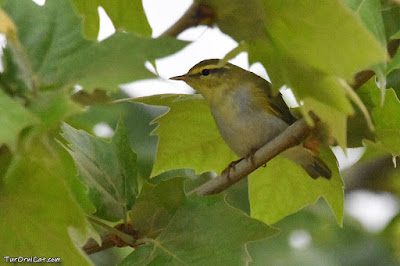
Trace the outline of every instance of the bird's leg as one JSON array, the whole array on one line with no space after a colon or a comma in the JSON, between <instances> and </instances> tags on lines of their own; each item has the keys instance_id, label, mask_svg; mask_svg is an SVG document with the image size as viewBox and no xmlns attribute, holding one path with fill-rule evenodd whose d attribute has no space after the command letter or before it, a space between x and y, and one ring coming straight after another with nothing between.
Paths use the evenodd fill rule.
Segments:
<instances>
[{"instance_id":1,"label":"bird's leg","mask_svg":"<svg viewBox=\"0 0 400 266\"><path fill-rule=\"evenodd\" d=\"M253 148L245 157L246 160L249 160L249 158L253 166L255 164L254 157L255 152L259 149ZM267 166L267 163L266 163L262 166L265 167Z\"/></svg>"},{"instance_id":2,"label":"bird's leg","mask_svg":"<svg viewBox=\"0 0 400 266\"><path fill-rule=\"evenodd\" d=\"M225 175L226 173L228 180L232 181L230 179L230 173L231 169L235 170L235 168L236 164L237 164L244 159L249 160L254 166L255 162L254 160L254 156L255 152L259 149L254 148L252 149L251 149L249 153L243 158L241 158L235 161L233 161L229 164L227 168L222 171L221 175ZM267 164L264 164L264 168L266 165Z\"/></svg>"},{"instance_id":3,"label":"bird's leg","mask_svg":"<svg viewBox=\"0 0 400 266\"><path fill-rule=\"evenodd\" d=\"M235 161L232 161L228 166L227 168L222 171L221 175L225 175L225 174L227 175L227 179L230 181L231 181L230 178L230 173L231 169L235 170L235 168L236 164L237 164L244 159L246 158L241 158Z\"/></svg>"},{"instance_id":4,"label":"bird's leg","mask_svg":"<svg viewBox=\"0 0 400 266\"><path fill-rule=\"evenodd\" d=\"M246 160L250 160L251 164L253 165L255 164L254 157L255 152L259 149L254 148L253 147L250 151L245 157Z\"/></svg>"}]
</instances>

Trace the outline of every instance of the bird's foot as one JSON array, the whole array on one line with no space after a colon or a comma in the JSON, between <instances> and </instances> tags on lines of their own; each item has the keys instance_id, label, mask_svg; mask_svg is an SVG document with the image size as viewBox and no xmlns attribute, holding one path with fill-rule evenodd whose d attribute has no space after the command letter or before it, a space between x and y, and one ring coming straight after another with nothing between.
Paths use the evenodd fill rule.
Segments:
<instances>
[{"instance_id":1,"label":"bird's foot","mask_svg":"<svg viewBox=\"0 0 400 266\"><path fill-rule=\"evenodd\" d=\"M230 174L231 170L235 170L235 168L236 164L237 164L244 159L246 158L241 158L235 161L232 161L228 166L227 168L222 171L221 175L227 175L227 179L230 181L233 181L230 178Z\"/></svg>"}]
</instances>

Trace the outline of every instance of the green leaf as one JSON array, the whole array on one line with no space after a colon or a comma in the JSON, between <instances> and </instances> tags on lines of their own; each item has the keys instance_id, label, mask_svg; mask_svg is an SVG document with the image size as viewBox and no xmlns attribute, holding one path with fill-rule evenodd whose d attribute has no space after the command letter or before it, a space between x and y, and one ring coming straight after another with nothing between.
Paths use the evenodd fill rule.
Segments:
<instances>
[{"instance_id":1,"label":"green leaf","mask_svg":"<svg viewBox=\"0 0 400 266\"><path fill-rule=\"evenodd\" d=\"M399 69L400 67L400 53L398 49L395 55L392 59L388 65L387 72L387 74L391 72L395 69Z\"/></svg>"},{"instance_id":2,"label":"green leaf","mask_svg":"<svg viewBox=\"0 0 400 266\"><path fill-rule=\"evenodd\" d=\"M393 35L392 38L395 39L400 39L400 31L399 31Z\"/></svg>"},{"instance_id":3,"label":"green leaf","mask_svg":"<svg viewBox=\"0 0 400 266\"><path fill-rule=\"evenodd\" d=\"M399 141L400 137L400 103L394 91L391 89L387 91L383 107L375 108L372 113L376 126L376 134L377 138L381 141L384 148L389 151L395 156L400 156L400 145Z\"/></svg>"},{"instance_id":4,"label":"green leaf","mask_svg":"<svg viewBox=\"0 0 400 266\"><path fill-rule=\"evenodd\" d=\"M2 60L4 68L4 72L0 72L0 83L5 91L10 95L17 95L23 98L25 97L24 93L25 94L29 93L34 87L32 77L32 72L30 68L29 61L26 55L18 43L8 42L6 46L3 50L3 55Z\"/></svg>"},{"instance_id":5,"label":"green leaf","mask_svg":"<svg viewBox=\"0 0 400 266\"><path fill-rule=\"evenodd\" d=\"M3 184L3 178L7 173L7 171L12 161L13 156L10 150L7 146L3 145L1 146L0 147L0 191Z\"/></svg>"},{"instance_id":6,"label":"green leaf","mask_svg":"<svg viewBox=\"0 0 400 266\"><path fill-rule=\"evenodd\" d=\"M400 6L394 1L389 0L386 0L382 1L382 15L386 33L386 37L388 41L391 39L396 39L400 38L400 22L398 18L399 18L400 14Z\"/></svg>"},{"instance_id":7,"label":"green leaf","mask_svg":"<svg viewBox=\"0 0 400 266\"><path fill-rule=\"evenodd\" d=\"M0 226L7 229L0 234L0 249L4 255L15 257L21 256L26 257L34 256L59 257L64 264L79 265L91 265L76 245L82 245L82 239L86 239L87 233L87 223L81 209L71 194L64 180L76 177L74 167L70 168L59 154L59 147L51 140L43 139L35 141L36 145L26 152L15 158L4 180L0 198ZM71 239L71 234L74 235L74 243Z\"/></svg>"},{"instance_id":8,"label":"green leaf","mask_svg":"<svg viewBox=\"0 0 400 266\"><path fill-rule=\"evenodd\" d=\"M14 152L17 148L18 141L20 132L25 128L38 122L38 120L35 116L22 106L11 98L0 88L0 123L1 127L0 134L0 146L4 144L8 145Z\"/></svg>"},{"instance_id":9,"label":"green leaf","mask_svg":"<svg viewBox=\"0 0 400 266\"><path fill-rule=\"evenodd\" d=\"M380 0L346 0L343 2L353 10L355 15L359 18L362 23L375 37L379 41L383 47L386 47L387 45L385 33L385 29L382 16L382 8ZM382 62L371 67L374 71L380 82L380 87L383 98L385 92L387 62Z\"/></svg>"},{"instance_id":10,"label":"green leaf","mask_svg":"<svg viewBox=\"0 0 400 266\"><path fill-rule=\"evenodd\" d=\"M161 183L156 186L146 183L144 185L139 196L135 202L130 215L133 228L138 231L141 237L156 238L165 228L177 210L184 204L186 197L183 188L183 179L176 178L161 182Z\"/></svg>"},{"instance_id":11,"label":"green leaf","mask_svg":"<svg viewBox=\"0 0 400 266\"><path fill-rule=\"evenodd\" d=\"M224 142L219 134L208 107L201 95L174 95L159 95L134 99L136 101L152 105L161 105L170 107L168 113L160 117L152 122L158 123L158 127L152 132L160 137L152 177L166 171L179 168L188 168L195 169L196 173L201 173L209 171L221 172L232 160L238 159Z\"/></svg>"},{"instance_id":12,"label":"green leaf","mask_svg":"<svg viewBox=\"0 0 400 266\"><path fill-rule=\"evenodd\" d=\"M388 74L387 79L387 88L391 88L395 91L397 95L400 95L400 69L396 69L394 70Z\"/></svg>"},{"instance_id":13,"label":"green leaf","mask_svg":"<svg viewBox=\"0 0 400 266\"><path fill-rule=\"evenodd\" d=\"M17 30L15 25L9 16L0 8L0 33L4 34L7 39L6 47L2 48L2 61L3 71L0 72L0 84L2 84L3 89L7 90L10 95L21 93L25 93L33 89L32 71L27 56L18 39Z\"/></svg>"},{"instance_id":14,"label":"green leaf","mask_svg":"<svg viewBox=\"0 0 400 266\"><path fill-rule=\"evenodd\" d=\"M377 142L375 146L395 156L400 155L400 147L399 143L400 135L400 125L398 121L400 121L400 103L393 89L387 89L385 100L383 106L381 104L379 100L379 95L376 84L373 82L368 82L361 87L358 92L362 98L367 104L371 110L371 114L376 127L375 133Z\"/></svg>"},{"instance_id":15,"label":"green leaf","mask_svg":"<svg viewBox=\"0 0 400 266\"><path fill-rule=\"evenodd\" d=\"M66 57L83 48L88 46L91 42L84 40L81 36L81 31L80 20L73 10L68 0L59 0L49 1L42 7L29 0L16 1L8 0L2 0L1 3L4 9L13 20L18 30L18 37L29 58L32 69L36 74L39 81L43 86L54 83L57 78L57 72L62 70L59 65Z\"/></svg>"},{"instance_id":16,"label":"green leaf","mask_svg":"<svg viewBox=\"0 0 400 266\"><path fill-rule=\"evenodd\" d=\"M139 79L155 77L144 65L146 61L162 57L174 53L184 47L188 43L169 38L157 39L144 39L131 34L121 33L117 33L100 43L93 42L91 45L78 51L64 59L61 65L62 73L59 73L59 84L72 84L76 82L83 86L86 90L91 90L95 88L114 89L121 83L125 83Z\"/></svg>"},{"instance_id":17,"label":"green leaf","mask_svg":"<svg viewBox=\"0 0 400 266\"><path fill-rule=\"evenodd\" d=\"M360 20L363 24L375 37L382 45L386 45L386 41L385 30L383 22L381 0L344 0L343 2L349 7Z\"/></svg>"},{"instance_id":18,"label":"green leaf","mask_svg":"<svg viewBox=\"0 0 400 266\"><path fill-rule=\"evenodd\" d=\"M257 1L247 1L244 5L241 0L228 4L223 0L218 1L198 1L208 3L217 14L217 23L223 31L238 41L245 40L251 43L256 40L267 40L266 35L275 47L281 49L285 55L292 57L320 71L347 79L351 79L353 74L362 69L386 60L386 49L361 23L352 12L351 12L339 1L324 0L317 3L311 0L304 1L286 0L261 1L261 8ZM372 31L382 37L380 25L375 25L377 30ZM373 21L368 21L368 26L372 26Z\"/></svg>"},{"instance_id":19,"label":"green leaf","mask_svg":"<svg viewBox=\"0 0 400 266\"><path fill-rule=\"evenodd\" d=\"M173 39L147 39L138 37L132 34L117 33L101 43L85 40L82 36L82 30L81 21L68 0L55 0L46 2L46 6L40 7L31 1L23 1L1 0L5 10L14 21L18 28L19 38L29 57L33 71L37 75L39 87L49 86L54 84L59 87L80 84L87 90L92 90L96 88L115 89L119 84L141 79L155 76L144 67L146 61L166 56L179 50L184 47L187 43ZM36 36L44 36L40 39Z\"/></svg>"},{"instance_id":20,"label":"green leaf","mask_svg":"<svg viewBox=\"0 0 400 266\"><path fill-rule=\"evenodd\" d=\"M237 41L248 40L261 39L266 37L265 26L265 15L258 1L250 0L246 1L238 0L196 0L194 1L209 6L216 14L216 22L219 28Z\"/></svg>"},{"instance_id":21,"label":"green leaf","mask_svg":"<svg viewBox=\"0 0 400 266\"><path fill-rule=\"evenodd\" d=\"M111 221L118 221L126 218L127 211L131 208L139 192L141 181L137 175L136 162L136 155L131 148L124 124L120 122L111 141L107 142L93 136L81 130L77 130L64 123L62 126L63 132L62 136L70 143L66 148L73 158L81 179L83 183L87 186L90 199L97 210L95 214L101 218Z\"/></svg>"},{"instance_id":22,"label":"green leaf","mask_svg":"<svg viewBox=\"0 0 400 266\"><path fill-rule=\"evenodd\" d=\"M260 168L254 172L249 177L249 194L251 210L251 216L268 224L272 224L293 213L298 211L306 205L311 204L317 201L320 196L324 197L329 204L334 214L339 225L342 226L343 212L343 182L340 176L337 166L336 159L331 151L326 148L322 150L320 156L327 164L332 172L332 178L328 180L321 178L315 180L311 179L305 171L298 165L284 158L276 158L270 161L265 168Z\"/></svg>"},{"instance_id":23,"label":"green leaf","mask_svg":"<svg viewBox=\"0 0 400 266\"><path fill-rule=\"evenodd\" d=\"M118 122L119 116L123 117L124 123L128 132L132 148L137 155L137 165L139 175L145 179L148 179L152 170L157 148L158 138L157 136L150 136L151 130L152 132L157 125L150 125L150 122L165 112L165 107L155 106L151 106L139 103L127 103L123 104L92 105L87 108L86 112L75 115L67 120L67 123L76 128L82 129L88 132L92 132L94 126L100 123L105 123L112 128L115 128Z\"/></svg>"},{"instance_id":24,"label":"green leaf","mask_svg":"<svg viewBox=\"0 0 400 266\"><path fill-rule=\"evenodd\" d=\"M125 31L133 33L137 33L146 36L151 36L151 29L143 9L142 1L117 0L92 0L86 1L72 0L75 7L84 19L84 28L85 34L88 38L95 39L97 38L100 24L98 13L98 8L99 6L103 7L105 11L112 21L116 29L120 31Z\"/></svg>"},{"instance_id":25,"label":"green leaf","mask_svg":"<svg viewBox=\"0 0 400 266\"><path fill-rule=\"evenodd\" d=\"M351 79L353 74L362 69L377 63L384 62L388 56L385 48L360 22L339 0L326 0L315 2L311 0L302 1L290 0L283 1L279 0L269 1L263 0L264 8L267 19L266 27L275 47L278 47L286 53L320 71L344 78L347 80Z\"/></svg>"},{"instance_id":26,"label":"green leaf","mask_svg":"<svg viewBox=\"0 0 400 266\"><path fill-rule=\"evenodd\" d=\"M149 244L140 247L129 255L122 263L122 265L143 264L152 264L175 265L179 264L200 265L243 265L251 261L246 250L246 244L251 241L262 239L276 234L276 231L258 220L252 219L242 212L227 205L222 196L214 196L202 197L195 195L188 198L184 206L177 211L167 227L154 241L149 240Z\"/></svg>"},{"instance_id":27,"label":"green leaf","mask_svg":"<svg viewBox=\"0 0 400 266\"><path fill-rule=\"evenodd\" d=\"M32 103L28 107L31 112L41 119L41 123L38 127L43 131L47 131L51 129L58 128L60 122L66 119L71 116L83 111L82 107L79 106L70 99L68 94L67 94L62 91L44 91L38 95Z\"/></svg>"}]
</instances>

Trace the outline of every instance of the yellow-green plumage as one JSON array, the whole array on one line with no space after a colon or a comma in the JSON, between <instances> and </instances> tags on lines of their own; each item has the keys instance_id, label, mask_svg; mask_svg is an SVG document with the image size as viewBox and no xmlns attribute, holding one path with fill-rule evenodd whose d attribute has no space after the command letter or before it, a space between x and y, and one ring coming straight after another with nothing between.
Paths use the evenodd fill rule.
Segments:
<instances>
[{"instance_id":1,"label":"yellow-green plumage","mask_svg":"<svg viewBox=\"0 0 400 266\"><path fill-rule=\"evenodd\" d=\"M281 95L272 95L271 86L267 81L252 73L229 63L221 65L218 59L204 60L191 68L187 74L171 79L178 80L183 80L197 91L203 95L210 108L212 114L222 137L231 149L240 157L246 157L278 135L296 120L283 100ZM300 145L287 150L281 155L301 165L311 177L315 178L319 176L330 178L331 172L322 160Z\"/></svg>"}]
</instances>

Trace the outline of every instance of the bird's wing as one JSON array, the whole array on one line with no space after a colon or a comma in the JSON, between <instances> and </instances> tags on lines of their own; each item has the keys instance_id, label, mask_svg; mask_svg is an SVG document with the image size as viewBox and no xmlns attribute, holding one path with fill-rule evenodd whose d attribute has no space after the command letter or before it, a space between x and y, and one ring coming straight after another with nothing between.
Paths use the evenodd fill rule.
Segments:
<instances>
[{"instance_id":1,"label":"bird's wing","mask_svg":"<svg viewBox=\"0 0 400 266\"><path fill-rule=\"evenodd\" d=\"M294 123L296 120L296 118L291 113L289 108L284 101L281 94L279 93L278 95L270 97L269 100L271 108L276 112L280 114L280 116L285 122L289 124L289 125Z\"/></svg>"},{"instance_id":2,"label":"bird's wing","mask_svg":"<svg viewBox=\"0 0 400 266\"><path fill-rule=\"evenodd\" d=\"M289 108L284 101L280 92L278 95L273 95L271 85L269 82L261 78L260 78L259 82L258 87L262 88L263 94L265 94L264 96L267 100L267 109L290 125L294 123L297 119L291 113Z\"/></svg>"}]
</instances>

